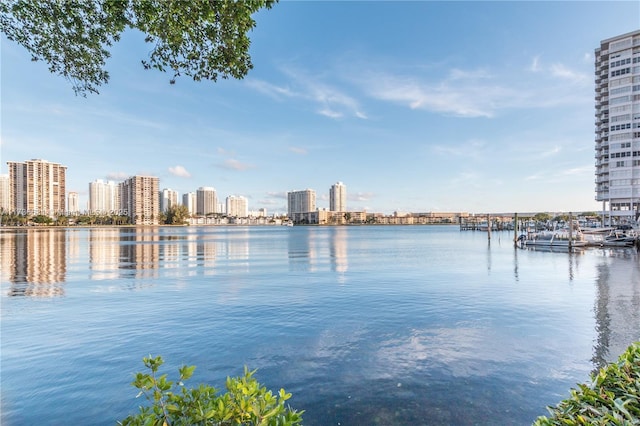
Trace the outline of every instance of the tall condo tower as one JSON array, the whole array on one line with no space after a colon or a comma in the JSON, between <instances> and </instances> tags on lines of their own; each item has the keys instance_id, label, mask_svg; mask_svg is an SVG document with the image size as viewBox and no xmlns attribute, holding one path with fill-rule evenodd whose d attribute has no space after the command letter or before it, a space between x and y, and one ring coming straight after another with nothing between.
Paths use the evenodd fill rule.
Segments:
<instances>
[{"instance_id":1,"label":"tall condo tower","mask_svg":"<svg viewBox=\"0 0 640 426\"><path fill-rule=\"evenodd\" d=\"M636 219L640 211L640 30L601 41L600 47L595 50L595 115L596 201L602 201L602 211L608 211L609 217L615 221L623 219Z\"/></svg>"},{"instance_id":2,"label":"tall condo tower","mask_svg":"<svg viewBox=\"0 0 640 426\"><path fill-rule=\"evenodd\" d=\"M183 194L182 199L182 205L186 206L189 213L189 215L195 215L196 213L197 198L195 192L191 192Z\"/></svg>"},{"instance_id":3,"label":"tall condo tower","mask_svg":"<svg viewBox=\"0 0 640 426\"><path fill-rule=\"evenodd\" d=\"M11 208L17 213L54 216L61 214L66 210L66 167L57 163L53 163L40 159L34 159L23 162L7 162L9 171L9 192Z\"/></svg>"},{"instance_id":4,"label":"tall condo tower","mask_svg":"<svg viewBox=\"0 0 640 426\"><path fill-rule=\"evenodd\" d=\"M148 176L133 176L121 183L120 187L121 209L126 212L133 224L154 225L158 225L159 207L159 199L158 194L159 182L159 178Z\"/></svg>"},{"instance_id":5,"label":"tall condo tower","mask_svg":"<svg viewBox=\"0 0 640 426\"><path fill-rule=\"evenodd\" d=\"M346 212L346 201L347 197L346 186L342 182L338 182L330 187L330 211L341 212Z\"/></svg>"},{"instance_id":6,"label":"tall condo tower","mask_svg":"<svg viewBox=\"0 0 640 426\"><path fill-rule=\"evenodd\" d=\"M199 187L196 192L196 214L204 216L213 213L217 213L217 197L215 188L211 187Z\"/></svg>"},{"instance_id":7,"label":"tall condo tower","mask_svg":"<svg viewBox=\"0 0 640 426\"><path fill-rule=\"evenodd\" d=\"M7 212L13 210L10 200L10 195L9 174L2 174L0 177L0 210Z\"/></svg>"},{"instance_id":8,"label":"tall condo tower","mask_svg":"<svg viewBox=\"0 0 640 426\"><path fill-rule=\"evenodd\" d=\"M105 182L100 179L98 179L93 182L89 183L89 209L91 213L100 214L118 214L120 209L120 200L119 185L112 181Z\"/></svg>"},{"instance_id":9,"label":"tall condo tower","mask_svg":"<svg viewBox=\"0 0 640 426\"><path fill-rule=\"evenodd\" d=\"M248 217L248 202L246 197L241 196L237 196L231 195L226 198L226 212L228 216L233 217Z\"/></svg>"},{"instance_id":10,"label":"tall condo tower","mask_svg":"<svg viewBox=\"0 0 640 426\"><path fill-rule=\"evenodd\" d=\"M303 213L312 212L316 210L316 195L315 191L310 189L305 190L288 192L288 216L292 218L295 213Z\"/></svg>"},{"instance_id":11,"label":"tall condo tower","mask_svg":"<svg viewBox=\"0 0 640 426\"><path fill-rule=\"evenodd\" d=\"M159 193L160 209L161 212L166 212L169 208L173 206L178 205L178 192L169 188L165 188Z\"/></svg>"}]
</instances>

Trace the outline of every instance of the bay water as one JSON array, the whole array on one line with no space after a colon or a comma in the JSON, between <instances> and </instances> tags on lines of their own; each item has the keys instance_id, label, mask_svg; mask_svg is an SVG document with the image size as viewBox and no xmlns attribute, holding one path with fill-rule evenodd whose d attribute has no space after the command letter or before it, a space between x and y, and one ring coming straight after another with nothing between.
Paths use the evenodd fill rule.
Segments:
<instances>
[{"instance_id":1,"label":"bay water","mask_svg":"<svg viewBox=\"0 0 640 426\"><path fill-rule=\"evenodd\" d=\"M113 425L145 403L130 384L136 371L143 371L142 356L160 355L166 360L162 370L174 378L180 365L196 365L195 374L185 385L207 383L223 389L225 377L242 375L244 366L257 370L256 378L275 393L282 387L293 394L289 405L304 411L304 425L528 425L566 396L576 383L588 381L591 372L617 357L630 343L640 340L640 262L636 249L586 249L576 253L514 249L513 233L461 231L457 226L203 227L28 228L0 230L1 295L0 362L1 425Z\"/></svg>"}]
</instances>

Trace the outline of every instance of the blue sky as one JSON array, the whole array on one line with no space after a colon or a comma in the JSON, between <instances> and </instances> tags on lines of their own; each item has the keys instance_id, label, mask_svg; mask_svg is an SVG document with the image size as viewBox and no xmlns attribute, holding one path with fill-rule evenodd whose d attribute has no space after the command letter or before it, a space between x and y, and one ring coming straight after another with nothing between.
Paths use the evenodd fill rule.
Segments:
<instances>
[{"instance_id":1,"label":"blue sky","mask_svg":"<svg viewBox=\"0 0 640 426\"><path fill-rule=\"evenodd\" d=\"M140 63L150 52L140 33L128 32L114 48L107 66L111 79L98 95L76 96L65 78L49 74L45 64L31 62L26 50L2 37L1 67L1 128L0 173L7 173L6 162L40 158L67 165L67 190L80 193L80 207L86 207L89 182L99 178L120 181L134 174L159 176L161 188L171 188L182 194L206 185L216 188L219 198L238 194L248 198L250 210L266 207L268 214L286 212L286 192L309 188L316 190L318 207L329 207L328 195L331 184L341 180L348 188L348 210L387 213L441 211L491 212L580 211L601 209L594 199L594 51L602 40L640 28L640 2L451 2L283 1L255 15L257 26L250 34L253 69L245 79L195 83L184 77L169 85L171 75L143 69Z\"/></svg>"}]
</instances>

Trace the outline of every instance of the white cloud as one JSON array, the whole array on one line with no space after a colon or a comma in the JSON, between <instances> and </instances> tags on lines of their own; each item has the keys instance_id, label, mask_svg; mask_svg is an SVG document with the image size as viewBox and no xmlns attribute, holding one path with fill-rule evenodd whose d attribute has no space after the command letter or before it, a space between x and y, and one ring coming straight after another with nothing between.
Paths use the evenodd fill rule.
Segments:
<instances>
[{"instance_id":1,"label":"white cloud","mask_svg":"<svg viewBox=\"0 0 640 426\"><path fill-rule=\"evenodd\" d=\"M244 171L248 169L250 169L254 167L253 165L247 163L243 163L238 160L232 158L230 159L226 159L223 163L219 165L219 167L232 170L240 171Z\"/></svg>"},{"instance_id":2,"label":"white cloud","mask_svg":"<svg viewBox=\"0 0 640 426\"><path fill-rule=\"evenodd\" d=\"M126 179L130 177L131 175L124 172L112 172L106 175L107 180L121 181Z\"/></svg>"},{"instance_id":3,"label":"white cloud","mask_svg":"<svg viewBox=\"0 0 640 426\"><path fill-rule=\"evenodd\" d=\"M305 149L300 147L289 147L289 151L293 152L300 155L305 155L309 152Z\"/></svg>"},{"instance_id":4,"label":"white cloud","mask_svg":"<svg viewBox=\"0 0 640 426\"><path fill-rule=\"evenodd\" d=\"M290 83L293 88L278 86L268 82L257 80L252 80L246 84L259 92L280 100L284 98L301 100L311 102L317 105L315 109L318 114L331 118L336 119L348 116L354 117L362 119L366 119L367 115L361 110L356 100L333 85L327 84L322 82L323 76L316 75L312 76L305 72L286 68L282 72L291 79Z\"/></svg>"},{"instance_id":5,"label":"white cloud","mask_svg":"<svg viewBox=\"0 0 640 426\"><path fill-rule=\"evenodd\" d=\"M178 165L174 167L169 167L169 172L173 175L179 177L189 178L191 175L183 166L179 165Z\"/></svg>"}]
</instances>

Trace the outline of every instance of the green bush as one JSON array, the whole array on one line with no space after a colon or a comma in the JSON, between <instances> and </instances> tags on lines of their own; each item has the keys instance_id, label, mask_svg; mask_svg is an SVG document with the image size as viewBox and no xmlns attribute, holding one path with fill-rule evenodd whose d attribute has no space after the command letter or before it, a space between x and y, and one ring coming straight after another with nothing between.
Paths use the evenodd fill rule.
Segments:
<instances>
[{"instance_id":1,"label":"green bush","mask_svg":"<svg viewBox=\"0 0 640 426\"><path fill-rule=\"evenodd\" d=\"M640 342L636 342L629 347L619 358L617 362L608 365L592 376L592 382L590 386L583 384L578 384L578 389L572 389L570 398L563 400L555 407L548 407L552 417L541 416L535 421L534 426L562 425L640 425Z\"/></svg>"},{"instance_id":2,"label":"green bush","mask_svg":"<svg viewBox=\"0 0 640 426\"><path fill-rule=\"evenodd\" d=\"M215 388L202 384L195 388L186 388L182 382L192 376L196 366L184 366L179 369L179 379L177 383L167 380L167 374L157 375L158 369L163 363L162 357L143 357L144 365L150 370L150 374L137 373L131 385L140 390L138 397L144 395L151 405L142 407L137 415L130 415L118 424L125 426L143 426L214 425L281 426L298 425L302 424L302 411L297 411L285 406L285 402L292 395L281 388L276 397L253 377L255 371L250 371L245 367L244 376L226 379L226 393L219 395Z\"/></svg>"}]
</instances>

